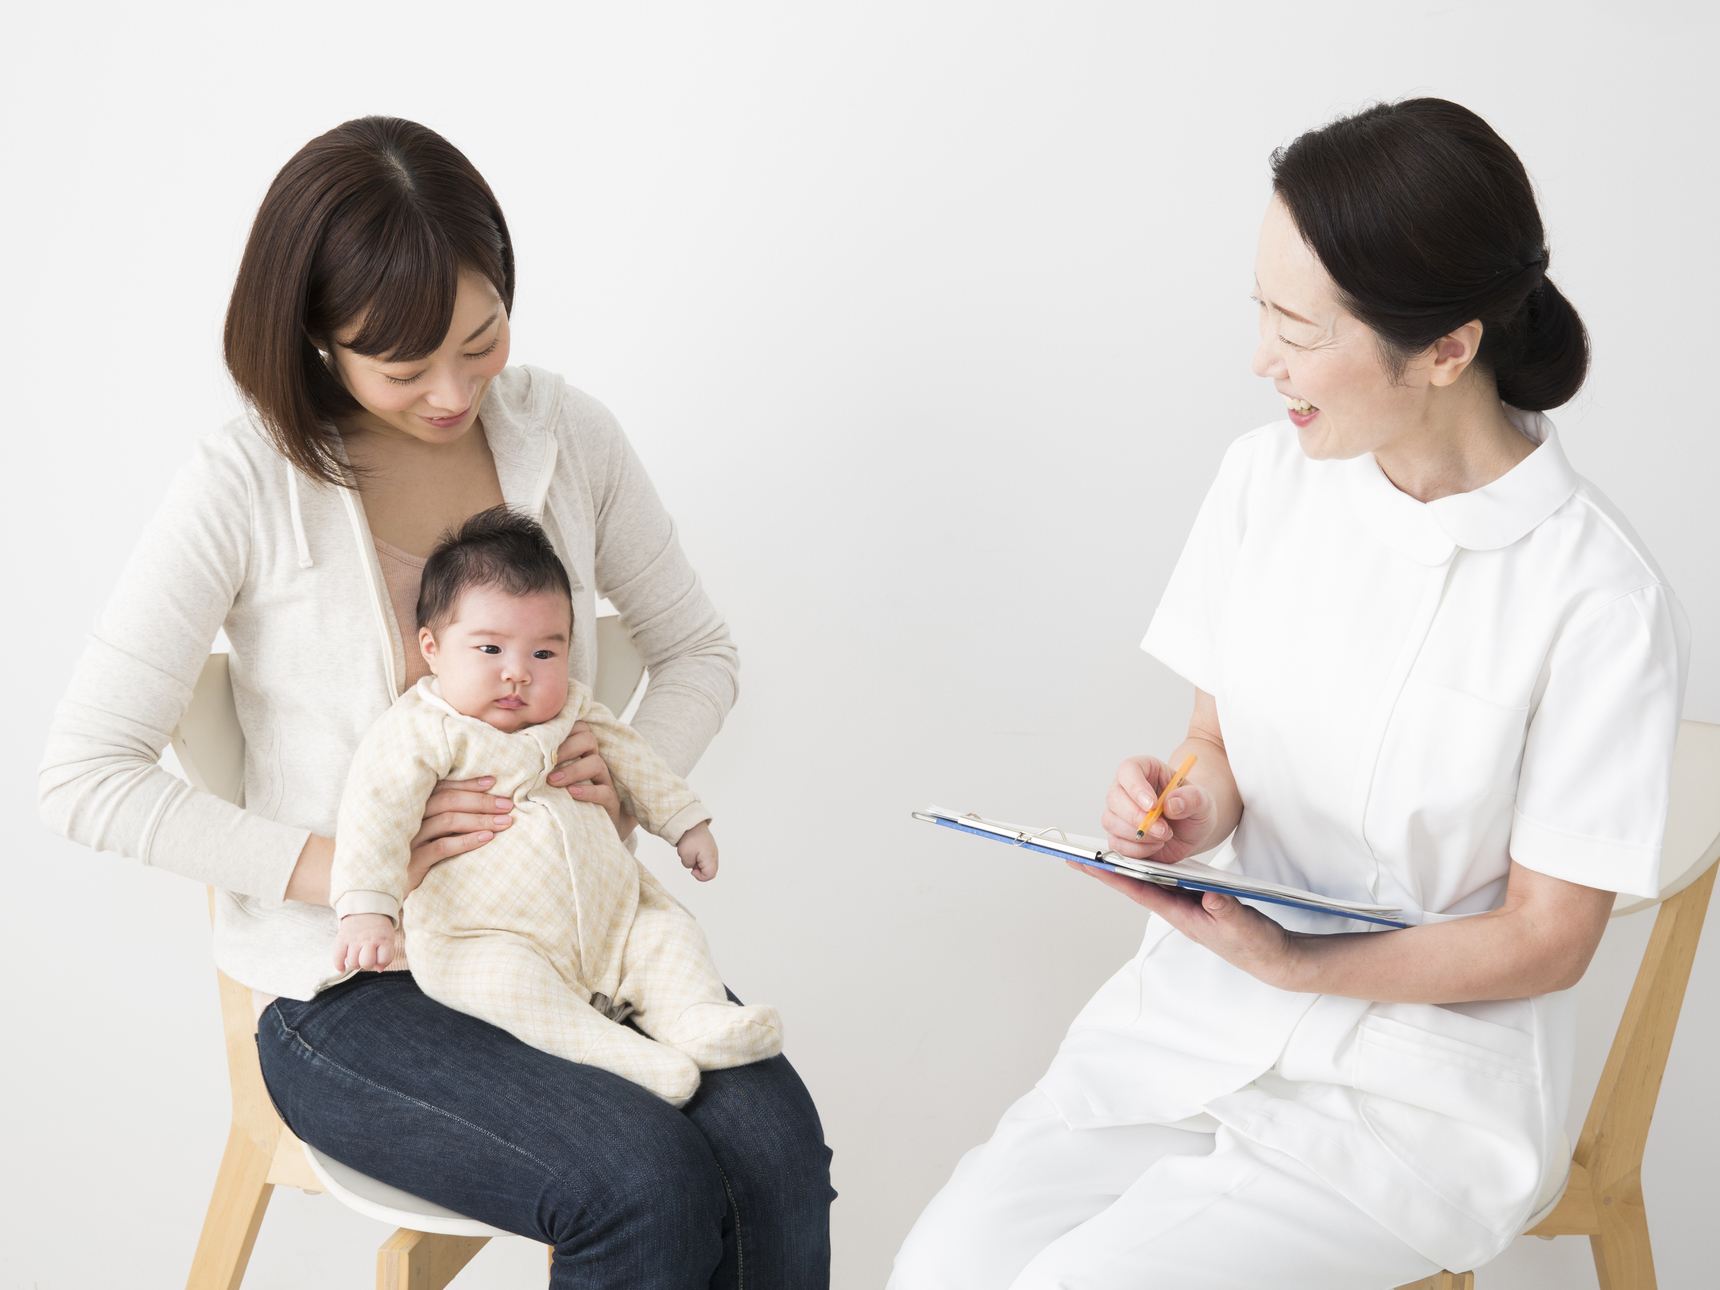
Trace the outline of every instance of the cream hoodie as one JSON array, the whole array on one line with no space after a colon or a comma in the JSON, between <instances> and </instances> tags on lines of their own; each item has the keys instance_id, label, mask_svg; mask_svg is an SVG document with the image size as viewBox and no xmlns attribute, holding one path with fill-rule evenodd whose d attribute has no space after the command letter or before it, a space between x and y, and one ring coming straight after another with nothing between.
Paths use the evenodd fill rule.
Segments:
<instances>
[{"instance_id":1,"label":"cream hoodie","mask_svg":"<svg viewBox=\"0 0 1720 1290\"><path fill-rule=\"evenodd\" d=\"M92 634L52 724L40 777L41 816L51 829L95 849L118 852L216 887L214 955L223 972L260 991L306 1000L339 977L329 969L335 912L282 897L308 834L332 835L348 765L367 727L393 703L405 684L403 646L358 494L310 481L292 468L245 417L201 443L145 530ZM569 673L589 686L595 669L595 599L609 598L647 661L651 680L632 725L684 777L712 738L737 695L737 658L726 628L679 547L673 525L618 424L604 406L542 369L515 366L491 382L480 411L506 502L542 521L569 572L576 614ZM246 746L243 809L191 788L157 765L217 632L224 628L231 645L231 679Z\"/></svg>"}]
</instances>

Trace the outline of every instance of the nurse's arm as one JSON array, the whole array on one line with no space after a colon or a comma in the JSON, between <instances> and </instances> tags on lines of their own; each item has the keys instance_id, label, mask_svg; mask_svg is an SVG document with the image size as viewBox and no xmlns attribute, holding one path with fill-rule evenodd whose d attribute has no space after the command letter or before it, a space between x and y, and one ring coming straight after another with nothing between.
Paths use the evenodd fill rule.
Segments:
<instances>
[{"instance_id":1,"label":"nurse's arm","mask_svg":"<svg viewBox=\"0 0 1720 1290\"><path fill-rule=\"evenodd\" d=\"M1393 1002L1445 1003L1526 997L1572 987L1581 978L1598 945L1613 904L1613 894L1554 878L1512 863L1504 902L1494 911L1443 923L1400 930L1310 936L1290 932L1249 906L1213 892L1200 897L1083 866L1070 866L1161 915L1182 933L1261 980L1287 990ZM1198 689L1187 738L1173 753L1169 765L1151 757L1125 760L1108 794L1102 823L1112 846L1122 854L1171 862L1202 852L1233 832L1243 808L1229 764L1214 697ZM1134 828L1183 758L1192 751L1199 759L1187 782L1169 796L1163 821L1146 840L1135 839Z\"/></svg>"},{"instance_id":2,"label":"nurse's arm","mask_svg":"<svg viewBox=\"0 0 1720 1290\"><path fill-rule=\"evenodd\" d=\"M1447 1003L1527 997L1572 988L1581 979L1601 939L1614 903L1614 894L1551 877L1512 862L1505 899L1498 909L1466 918L1379 934L1364 933L1318 936L1286 935L1285 955L1272 983L1297 992L1324 993L1384 1002Z\"/></svg>"},{"instance_id":3,"label":"nurse's arm","mask_svg":"<svg viewBox=\"0 0 1720 1290\"><path fill-rule=\"evenodd\" d=\"M1249 906L1213 892L1197 897L1091 869L1084 871L1159 914L1190 938L1264 982L1294 992L1336 995L1381 1002L1446 1003L1527 997L1570 988L1581 979L1605 929L1615 895L1554 878L1512 863L1505 900L1497 910L1451 921L1400 930L1319 935L1291 933Z\"/></svg>"}]
</instances>

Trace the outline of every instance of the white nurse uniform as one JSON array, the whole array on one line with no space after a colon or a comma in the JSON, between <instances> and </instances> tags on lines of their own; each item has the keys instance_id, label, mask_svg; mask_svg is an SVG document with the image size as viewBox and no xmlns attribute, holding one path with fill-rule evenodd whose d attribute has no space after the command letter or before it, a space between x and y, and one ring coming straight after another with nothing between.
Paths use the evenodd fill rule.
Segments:
<instances>
[{"instance_id":1,"label":"white nurse uniform","mask_svg":"<svg viewBox=\"0 0 1720 1290\"><path fill-rule=\"evenodd\" d=\"M1401 906L1409 922L1437 923L1500 905L1511 862L1596 889L1654 895L1688 649L1686 617L1641 541L1600 492L1573 472L1546 417L1512 411L1513 422L1539 446L1509 473L1481 489L1423 504L1396 490L1372 458L1311 462L1287 422L1246 434L1228 451L1142 646L1215 699L1245 813L1216 864L1329 895ZM1141 950L1080 1012L1046 1075L926 1211L899 1260L893 1286L1164 1285L1147 1232L1165 1229L1165 1209L1229 1213L1242 1176L1277 1178L1270 1192L1298 1241L1264 1239L1243 1220L1230 1243L1204 1233L1202 1273L1176 1285L1300 1284L1295 1273L1335 1272L1389 1232L1411 1256L1397 1268L1473 1267L1499 1254L1527 1218L1556 1150L1568 1101L1574 1036L1568 995L1450 1006L1387 1004L1279 991L1234 968L1152 917ZM1128 1132L1145 1143L1141 1126L1156 1126L1137 1178L1111 1187L1096 1181ZM1265 913L1300 932L1357 931L1355 922L1268 905ZM981 1244L991 1273L974 1280L944 1273ZM1058 1168L1083 1178L1080 1157L1095 1162L1091 1185L1046 1190ZM1023 1218L1027 1192L1036 1211L1062 1216L1037 1225ZM1368 1274L1307 1284L1381 1285Z\"/></svg>"}]
</instances>

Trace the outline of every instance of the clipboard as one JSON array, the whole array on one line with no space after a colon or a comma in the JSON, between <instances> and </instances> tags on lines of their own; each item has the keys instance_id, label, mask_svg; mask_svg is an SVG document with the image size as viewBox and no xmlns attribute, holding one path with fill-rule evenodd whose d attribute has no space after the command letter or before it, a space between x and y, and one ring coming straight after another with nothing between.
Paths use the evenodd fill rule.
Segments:
<instances>
[{"instance_id":1,"label":"clipboard","mask_svg":"<svg viewBox=\"0 0 1720 1290\"><path fill-rule=\"evenodd\" d=\"M930 807L912 813L912 818L949 829L1162 886L1198 891L1210 891L1238 898L1340 916L1362 922L1400 929L1408 926L1398 908L1326 897L1307 891L1219 870L1195 860L1184 860L1173 865L1127 858L1105 847L1099 840L1067 834L1058 828L1033 829Z\"/></svg>"}]
</instances>

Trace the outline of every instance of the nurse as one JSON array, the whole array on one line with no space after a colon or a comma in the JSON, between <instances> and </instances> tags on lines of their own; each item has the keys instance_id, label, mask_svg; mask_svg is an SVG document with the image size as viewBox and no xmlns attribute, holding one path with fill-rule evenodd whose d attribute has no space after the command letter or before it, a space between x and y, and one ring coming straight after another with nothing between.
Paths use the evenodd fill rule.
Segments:
<instances>
[{"instance_id":1,"label":"nurse","mask_svg":"<svg viewBox=\"0 0 1720 1290\"><path fill-rule=\"evenodd\" d=\"M1570 989L1584 974L1617 892L1654 895L1687 655L1686 618L1657 566L1622 515L1572 468L1546 415L1578 392L1589 360L1583 323L1553 282L1534 192L1518 157L1477 115L1449 101L1418 99L1373 107L1303 136L1278 153L1255 265L1261 339L1252 367L1284 396L1290 419L1244 434L1227 452L1142 646L1197 687L1187 740L1167 757L1126 760L1107 794L1102 824L1118 852L1172 862L1216 847L1219 866L1338 897L1402 906L1408 930L1367 930L1338 918L1096 876L1152 912L1142 947L1077 1016L1048 1073L956 1167L897 1257L892 1290L1113 1290L1287 1287L1376 1290L1493 1259L1520 1230L1557 1161L1573 1063ZM1200 761L1146 840L1135 824L1187 752Z\"/></svg>"}]
</instances>

